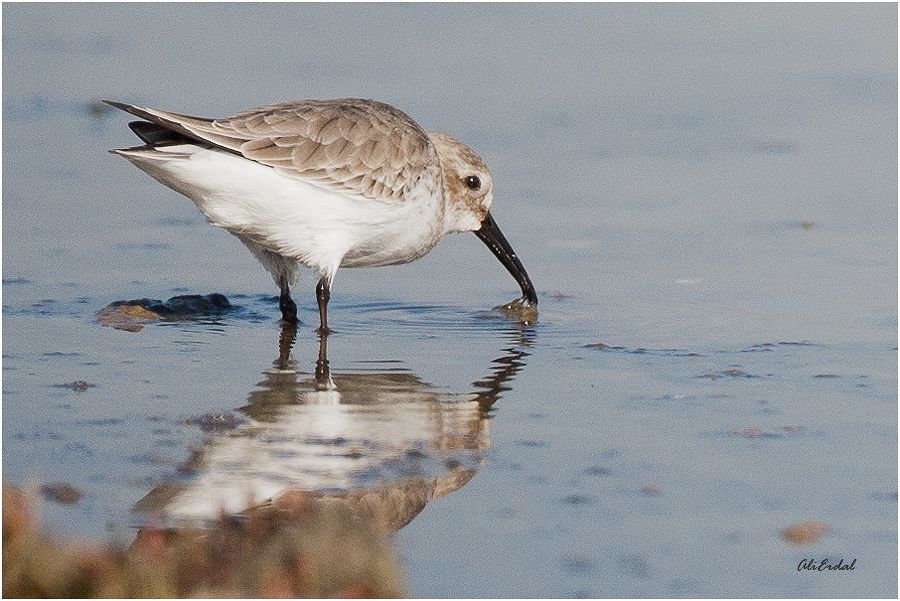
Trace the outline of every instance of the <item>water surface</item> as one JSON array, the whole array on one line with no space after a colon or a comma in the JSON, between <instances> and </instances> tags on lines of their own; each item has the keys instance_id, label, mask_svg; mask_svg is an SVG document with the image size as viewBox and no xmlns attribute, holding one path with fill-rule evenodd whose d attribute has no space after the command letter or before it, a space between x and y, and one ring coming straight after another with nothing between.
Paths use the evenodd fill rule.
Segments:
<instances>
[{"instance_id":1,"label":"water surface","mask_svg":"<svg viewBox=\"0 0 900 601\"><path fill-rule=\"evenodd\" d=\"M44 506L49 526L70 535L129 537L143 510L199 520L215 498L247 504L292 488L317 491L324 502L354 502L367 493L398 528L398 547L414 596L896 596L897 512L897 40L895 6L200 6L186 5L70 6L4 5L3 168L3 467L7 482L66 481L85 492L80 504ZM522 327L489 310L515 294L515 283L473 235L451 236L420 262L398 267L338 272L326 354L315 337L314 277L305 274L295 292L303 323L286 350L270 277L231 235L206 226L192 205L105 150L134 143L124 117L96 108L104 97L213 117L292 97L370 96L393 103L431 129L451 132L477 149L494 171L496 217L529 271L541 298L538 323ZM239 309L217 319L163 322L129 333L97 325L95 312L114 300L222 291ZM791 547L779 530L807 519L825 522L830 532L814 546ZM798 573L796 564L806 557L859 558L853 573Z\"/></svg>"}]
</instances>

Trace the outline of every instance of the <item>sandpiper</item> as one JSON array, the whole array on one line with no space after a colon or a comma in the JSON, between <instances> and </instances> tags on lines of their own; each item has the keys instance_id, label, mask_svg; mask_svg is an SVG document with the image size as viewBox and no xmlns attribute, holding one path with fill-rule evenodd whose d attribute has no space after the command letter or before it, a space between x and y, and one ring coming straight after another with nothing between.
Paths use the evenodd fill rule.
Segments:
<instances>
[{"instance_id":1,"label":"sandpiper","mask_svg":"<svg viewBox=\"0 0 900 601\"><path fill-rule=\"evenodd\" d=\"M446 233L472 231L485 243L522 287L521 305L536 306L537 297L530 278L491 215L493 183L489 169L474 151L446 134L427 132L405 113L385 103L364 99L300 100L262 107L220 119L201 118L110 101L106 103L146 120L128 124L145 145L113 150L161 183L191 199L212 225L225 229L239 238L271 273L279 288L282 319L293 324L297 321L296 306L290 295L290 285L296 282L300 263L320 273L316 288L321 333L328 334L327 307L334 278L338 267L367 267L408 263L428 253Z\"/></svg>"}]
</instances>

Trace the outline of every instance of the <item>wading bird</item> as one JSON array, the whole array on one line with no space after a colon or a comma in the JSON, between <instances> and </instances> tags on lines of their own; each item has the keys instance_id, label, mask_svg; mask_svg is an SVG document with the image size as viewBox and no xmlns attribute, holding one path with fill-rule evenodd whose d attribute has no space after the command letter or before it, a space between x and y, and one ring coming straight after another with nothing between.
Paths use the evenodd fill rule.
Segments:
<instances>
[{"instance_id":1,"label":"wading bird","mask_svg":"<svg viewBox=\"0 0 900 601\"><path fill-rule=\"evenodd\" d=\"M493 184L491 173L479 156L461 142L441 133L426 132L413 119L392 106L371 99L301 100L258 108L220 119L201 118L109 101L110 105L144 119L128 124L145 145L113 150L166 186L190 198L210 223L236 235L271 273L280 289L281 318L292 323L297 321L296 306L290 295L290 285L296 282L300 263L320 273L316 290L320 319L320 332L328 334L327 309L332 284L338 267L371 267L406 263L424 256L448 233L472 231L485 243L517 281L523 293L517 305L534 308L538 299L528 274L491 215Z\"/></svg>"}]
</instances>

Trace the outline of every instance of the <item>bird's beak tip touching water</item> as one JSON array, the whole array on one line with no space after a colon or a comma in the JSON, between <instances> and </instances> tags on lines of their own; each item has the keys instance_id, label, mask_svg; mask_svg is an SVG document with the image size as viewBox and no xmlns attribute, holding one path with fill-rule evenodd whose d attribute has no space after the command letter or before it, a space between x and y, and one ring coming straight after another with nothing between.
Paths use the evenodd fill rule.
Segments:
<instances>
[{"instance_id":1,"label":"bird's beak tip touching water","mask_svg":"<svg viewBox=\"0 0 900 601\"><path fill-rule=\"evenodd\" d=\"M522 291L522 302L528 306L536 305L538 301L534 287L524 267L489 212L488 212L479 229L474 232L488 247L519 284Z\"/></svg>"}]
</instances>

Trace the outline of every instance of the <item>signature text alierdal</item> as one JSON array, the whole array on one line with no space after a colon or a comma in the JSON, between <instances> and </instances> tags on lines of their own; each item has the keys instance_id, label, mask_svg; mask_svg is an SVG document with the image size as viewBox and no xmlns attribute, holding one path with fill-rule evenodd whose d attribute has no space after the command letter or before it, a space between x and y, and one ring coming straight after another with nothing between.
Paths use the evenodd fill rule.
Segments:
<instances>
[{"instance_id":1,"label":"signature text alierdal","mask_svg":"<svg viewBox=\"0 0 900 601\"><path fill-rule=\"evenodd\" d=\"M814 571L837 570L841 571L854 570L857 559L855 557L850 564L845 564L842 557L837 563L830 563L829 559L825 558L818 562L813 559L805 559L799 562L797 569L799 571Z\"/></svg>"}]
</instances>

